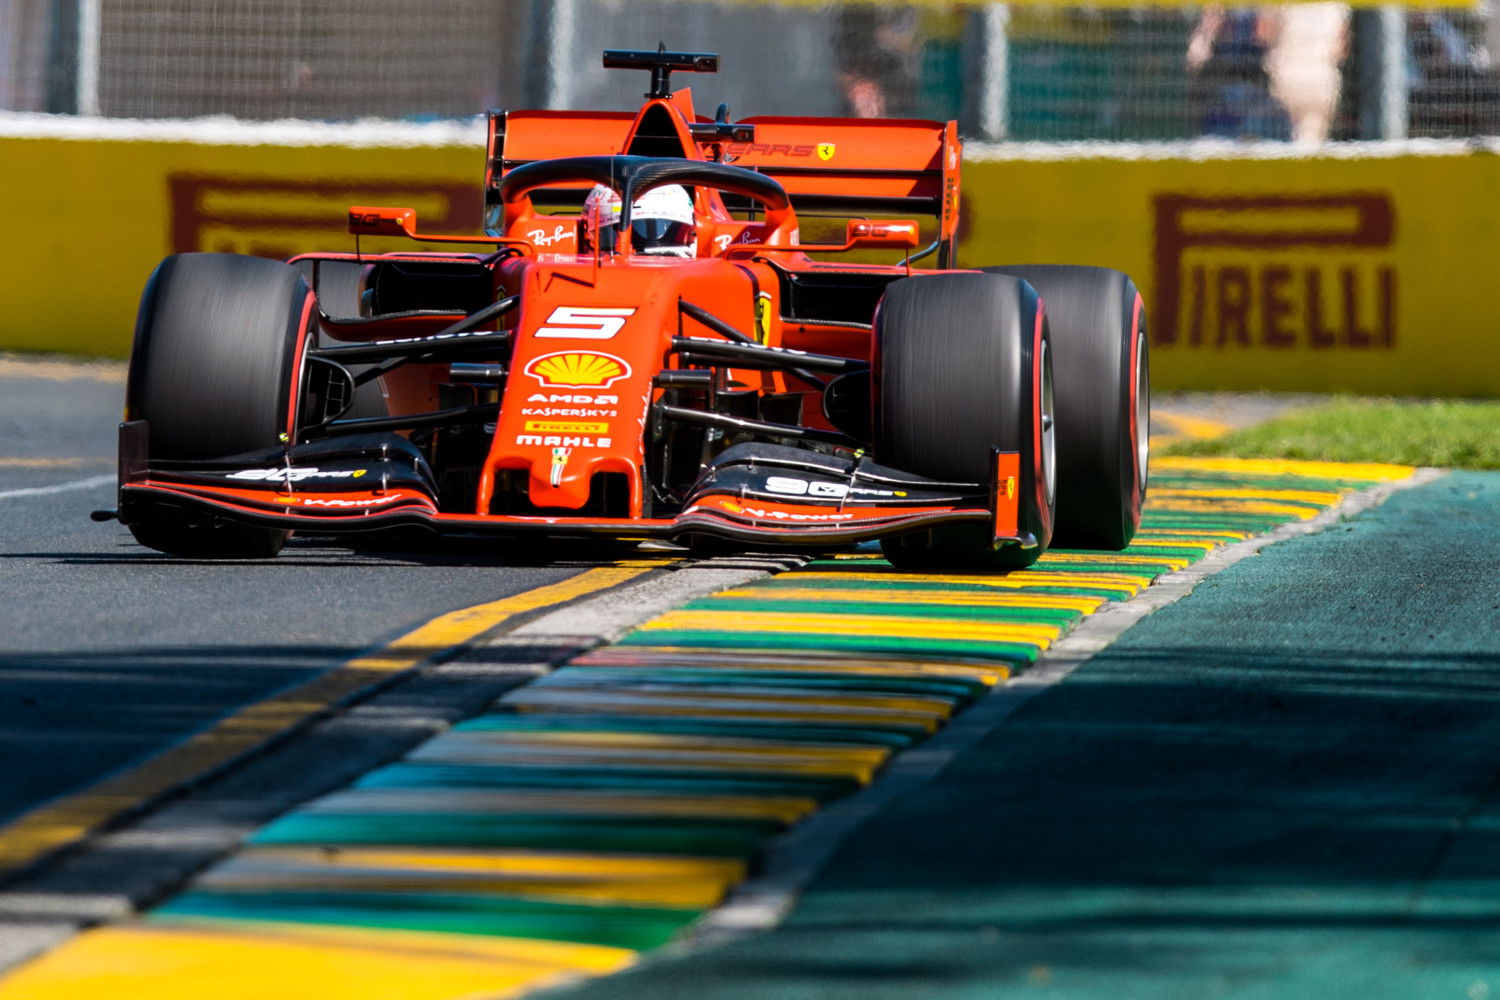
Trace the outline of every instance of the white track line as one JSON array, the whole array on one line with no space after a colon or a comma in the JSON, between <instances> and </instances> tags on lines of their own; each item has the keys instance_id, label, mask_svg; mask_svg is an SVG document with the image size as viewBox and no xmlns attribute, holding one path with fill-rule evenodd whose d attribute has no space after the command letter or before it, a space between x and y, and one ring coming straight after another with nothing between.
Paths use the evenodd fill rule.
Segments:
<instances>
[{"instance_id":1,"label":"white track line","mask_svg":"<svg viewBox=\"0 0 1500 1000\"><path fill-rule=\"evenodd\" d=\"M78 490L89 489L115 482L117 477L111 473L44 487L25 488L0 492L0 500L14 498L47 495Z\"/></svg>"}]
</instances>

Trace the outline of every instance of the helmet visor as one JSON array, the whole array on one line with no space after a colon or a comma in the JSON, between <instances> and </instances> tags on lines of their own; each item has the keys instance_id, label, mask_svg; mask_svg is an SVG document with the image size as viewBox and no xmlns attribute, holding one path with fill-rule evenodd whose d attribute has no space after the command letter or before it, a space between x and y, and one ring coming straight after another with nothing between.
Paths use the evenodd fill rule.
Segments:
<instances>
[{"instance_id":1,"label":"helmet visor","mask_svg":"<svg viewBox=\"0 0 1500 1000\"><path fill-rule=\"evenodd\" d=\"M632 248L637 252L650 252L656 248L677 249L688 247L694 242L696 235L696 227L691 223L659 218L632 219Z\"/></svg>"}]
</instances>

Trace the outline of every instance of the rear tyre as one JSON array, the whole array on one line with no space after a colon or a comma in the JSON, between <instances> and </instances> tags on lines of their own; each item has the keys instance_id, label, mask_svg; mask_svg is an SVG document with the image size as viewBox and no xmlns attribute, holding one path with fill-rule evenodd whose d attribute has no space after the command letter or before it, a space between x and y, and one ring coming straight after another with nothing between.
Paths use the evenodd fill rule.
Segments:
<instances>
[{"instance_id":1,"label":"rear tyre","mask_svg":"<svg viewBox=\"0 0 1500 1000\"><path fill-rule=\"evenodd\" d=\"M890 284L876 313L872 430L877 460L886 465L944 481L987 483L992 475L992 449L1020 453L1019 528L1038 542L1028 549L1011 543L994 549L989 525L942 526L882 540L882 551L893 564L904 569L1010 569L1031 565L1048 545L1052 534L1055 483L1051 409L1050 338L1036 292L1026 282L1005 276L970 273L907 278Z\"/></svg>"},{"instance_id":2,"label":"rear tyre","mask_svg":"<svg viewBox=\"0 0 1500 1000\"><path fill-rule=\"evenodd\" d=\"M126 419L147 421L150 460L208 460L276 447L282 434L294 434L302 373L302 360L313 314L313 295L295 268L277 261L227 254L184 254L166 258L148 280L138 317L126 392ZM289 531L196 518L168 508L154 508L130 519L129 527L139 543L175 555L199 558L264 558L276 555L289 536Z\"/></svg>"},{"instance_id":3,"label":"rear tyre","mask_svg":"<svg viewBox=\"0 0 1500 1000\"><path fill-rule=\"evenodd\" d=\"M1055 265L1028 265L985 268L985 272L1012 275L1030 283L1042 297L1053 341L1058 437L1056 546L1103 550L1126 549L1139 527L1149 471L1149 369L1145 313L1140 294L1127 274L1105 268Z\"/></svg>"}]
</instances>

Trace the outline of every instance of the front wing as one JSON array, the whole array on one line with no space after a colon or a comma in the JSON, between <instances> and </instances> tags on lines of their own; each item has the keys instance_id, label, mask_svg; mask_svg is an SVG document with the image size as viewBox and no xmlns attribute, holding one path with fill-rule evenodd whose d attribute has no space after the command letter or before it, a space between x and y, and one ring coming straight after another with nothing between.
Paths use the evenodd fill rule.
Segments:
<instances>
[{"instance_id":1,"label":"front wing","mask_svg":"<svg viewBox=\"0 0 1500 1000\"><path fill-rule=\"evenodd\" d=\"M217 519L324 535L419 527L452 534L543 534L675 539L709 535L746 543L794 547L852 543L947 525L987 525L995 543L1037 544L1034 538L1017 531L1018 455L996 452L992 483L942 483L853 458L764 443L740 444L724 451L700 477L686 499L664 516L595 517L560 514L482 514L441 512L433 476L421 452L398 435L372 435L315 442L280 450L200 462L149 462L145 456L146 426L139 420L121 425L119 515L124 523L166 516L191 521Z\"/></svg>"}]
</instances>

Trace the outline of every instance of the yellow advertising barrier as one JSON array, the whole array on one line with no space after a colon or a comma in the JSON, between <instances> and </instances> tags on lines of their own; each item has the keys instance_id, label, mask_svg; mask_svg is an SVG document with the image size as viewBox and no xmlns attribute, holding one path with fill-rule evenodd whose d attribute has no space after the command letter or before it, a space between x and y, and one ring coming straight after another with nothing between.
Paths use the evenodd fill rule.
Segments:
<instances>
[{"instance_id":1,"label":"yellow advertising barrier","mask_svg":"<svg viewBox=\"0 0 1500 1000\"><path fill-rule=\"evenodd\" d=\"M1450 154L1299 158L998 160L965 163L963 178L968 234L959 254L960 265L1061 262L1111 266L1131 273L1146 296L1152 352L1152 382L1158 388L1259 389L1413 395L1500 396L1500 354L1493 315L1497 289L1494 247L1500 235L1500 158L1489 152L1456 152Z\"/></svg>"},{"instance_id":2,"label":"yellow advertising barrier","mask_svg":"<svg viewBox=\"0 0 1500 1000\"><path fill-rule=\"evenodd\" d=\"M390 148L210 144L116 140L8 137L0 140L0 191L5 192L4 238L0 248L0 348L124 357L129 353L136 310L145 281L162 257L175 252L209 250L283 257L309 250L354 250L353 238L344 230L350 204L398 204L416 207L424 230L478 233L481 215L482 146Z\"/></svg>"},{"instance_id":3,"label":"yellow advertising barrier","mask_svg":"<svg viewBox=\"0 0 1500 1000\"><path fill-rule=\"evenodd\" d=\"M1500 397L1500 355L1493 330L1494 246L1500 234L1500 158L1488 152L1296 158L1190 158L1184 154L1032 159L973 158L963 168L966 235L958 256L962 265L1063 261L1110 266L1132 273L1147 298L1154 383L1159 388L1255 389ZM212 250L283 256L309 249L354 249L343 223L349 204L402 204L417 207L424 231L478 232L483 152L479 145L360 148L52 138L0 138L0 190L7 192L7 238L0 250L4 310L0 312L0 348L124 357L143 283L160 258L175 251Z\"/></svg>"}]
</instances>

